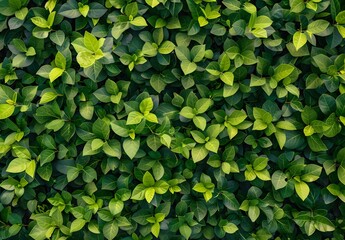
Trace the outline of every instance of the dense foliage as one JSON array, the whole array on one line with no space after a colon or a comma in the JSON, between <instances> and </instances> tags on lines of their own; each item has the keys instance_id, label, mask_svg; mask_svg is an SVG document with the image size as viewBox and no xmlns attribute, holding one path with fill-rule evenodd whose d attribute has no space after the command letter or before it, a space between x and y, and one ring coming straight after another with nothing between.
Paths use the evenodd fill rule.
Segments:
<instances>
[{"instance_id":1,"label":"dense foliage","mask_svg":"<svg viewBox=\"0 0 345 240\"><path fill-rule=\"evenodd\" d=\"M0 239L135 239L299 239L343 239L345 227L345 0L339 0L137 0L60 1L56 0L0 0L0 169Z\"/></svg>"}]
</instances>

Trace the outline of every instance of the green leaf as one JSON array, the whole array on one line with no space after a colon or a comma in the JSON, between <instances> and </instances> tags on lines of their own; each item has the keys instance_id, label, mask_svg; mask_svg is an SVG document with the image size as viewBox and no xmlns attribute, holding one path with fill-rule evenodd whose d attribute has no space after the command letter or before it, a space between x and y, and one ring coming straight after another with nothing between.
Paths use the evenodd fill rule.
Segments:
<instances>
[{"instance_id":1,"label":"green leaf","mask_svg":"<svg viewBox=\"0 0 345 240\"><path fill-rule=\"evenodd\" d=\"M140 102L139 108L141 113L146 114L152 110L154 105L151 97L147 98L146 98Z\"/></svg>"},{"instance_id":2,"label":"green leaf","mask_svg":"<svg viewBox=\"0 0 345 240\"><path fill-rule=\"evenodd\" d=\"M81 102L79 106L80 114L83 118L87 120L91 120L93 116L94 112L94 107L91 101L86 101L88 102Z\"/></svg>"},{"instance_id":3,"label":"green leaf","mask_svg":"<svg viewBox=\"0 0 345 240\"><path fill-rule=\"evenodd\" d=\"M135 138L134 140L127 138L126 138L123 143L123 147L125 152L131 160L132 159L133 159L137 153L139 149L140 145L140 140L139 138Z\"/></svg>"},{"instance_id":4,"label":"green leaf","mask_svg":"<svg viewBox=\"0 0 345 240\"><path fill-rule=\"evenodd\" d=\"M206 119L204 117L200 116L194 116L193 118L193 122L197 128L202 129L200 130L205 130L206 126Z\"/></svg>"},{"instance_id":5,"label":"green leaf","mask_svg":"<svg viewBox=\"0 0 345 240\"><path fill-rule=\"evenodd\" d=\"M345 94L343 94L339 95L336 99L336 114L341 116L345 116Z\"/></svg>"},{"instance_id":6,"label":"green leaf","mask_svg":"<svg viewBox=\"0 0 345 240\"><path fill-rule=\"evenodd\" d=\"M147 171L146 171L143 177L143 183L145 187L150 187L154 186L155 182L155 181L151 173Z\"/></svg>"},{"instance_id":7,"label":"green leaf","mask_svg":"<svg viewBox=\"0 0 345 240\"><path fill-rule=\"evenodd\" d=\"M65 33L61 30L57 30L59 31L52 32L49 36L50 40L54 43L59 46L62 46L65 40Z\"/></svg>"},{"instance_id":8,"label":"green leaf","mask_svg":"<svg viewBox=\"0 0 345 240\"><path fill-rule=\"evenodd\" d=\"M192 110L194 109L188 106L185 106L185 108L184 106L180 112L180 115L184 117L189 119L193 119L196 113Z\"/></svg>"},{"instance_id":9,"label":"green leaf","mask_svg":"<svg viewBox=\"0 0 345 240\"><path fill-rule=\"evenodd\" d=\"M248 213L248 215L251 221L254 222L256 221L260 214L260 210L259 207L255 206L249 206Z\"/></svg>"},{"instance_id":10,"label":"green leaf","mask_svg":"<svg viewBox=\"0 0 345 240\"><path fill-rule=\"evenodd\" d=\"M128 119L127 117L126 125L139 124L142 120L144 117L144 115L142 113L135 111L128 113Z\"/></svg>"},{"instance_id":11,"label":"green leaf","mask_svg":"<svg viewBox=\"0 0 345 240\"><path fill-rule=\"evenodd\" d=\"M343 160L340 165L337 171L337 175L340 182L345 185L345 161Z\"/></svg>"},{"instance_id":12,"label":"green leaf","mask_svg":"<svg viewBox=\"0 0 345 240\"><path fill-rule=\"evenodd\" d=\"M32 22L32 23L41 28L50 28L50 26L47 21L47 20L41 17L33 17L30 19Z\"/></svg>"},{"instance_id":13,"label":"green leaf","mask_svg":"<svg viewBox=\"0 0 345 240\"><path fill-rule=\"evenodd\" d=\"M186 75L187 75L194 72L197 68L197 67L196 63L192 62L191 62L188 60L184 60L182 61L181 62L181 68L185 76Z\"/></svg>"},{"instance_id":14,"label":"green leaf","mask_svg":"<svg viewBox=\"0 0 345 240\"><path fill-rule=\"evenodd\" d=\"M234 81L234 74L231 72L225 72L220 74L220 79L226 84L230 86L232 86Z\"/></svg>"},{"instance_id":15,"label":"green leaf","mask_svg":"<svg viewBox=\"0 0 345 240\"><path fill-rule=\"evenodd\" d=\"M316 65L320 70L321 72L326 73L327 73L329 67L332 63L332 60L327 56L323 54L319 54L312 57Z\"/></svg>"},{"instance_id":16,"label":"green leaf","mask_svg":"<svg viewBox=\"0 0 345 240\"><path fill-rule=\"evenodd\" d=\"M305 173L301 176L301 180L305 182L312 182L317 180L320 176L322 171L322 167L315 164L309 164L305 167L304 172Z\"/></svg>"},{"instance_id":17,"label":"green leaf","mask_svg":"<svg viewBox=\"0 0 345 240\"><path fill-rule=\"evenodd\" d=\"M314 225L316 229L322 232L333 232L335 230L335 226L334 226L333 222L326 217L321 215L317 215L316 217L315 215L314 221L315 221Z\"/></svg>"},{"instance_id":18,"label":"green leaf","mask_svg":"<svg viewBox=\"0 0 345 240\"><path fill-rule=\"evenodd\" d=\"M202 160L207 156L209 151L202 145L199 145L195 146L192 150L192 157L194 163L198 162Z\"/></svg>"},{"instance_id":19,"label":"green leaf","mask_svg":"<svg viewBox=\"0 0 345 240\"><path fill-rule=\"evenodd\" d=\"M306 183L302 181L298 182L295 182L294 185L295 189L297 194L302 200L303 201L308 197L310 190L309 186Z\"/></svg>"},{"instance_id":20,"label":"green leaf","mask_svg":"<svg viewBox=\"0 0 345 240\"><path fill-rule=\"evenodd\" d=\"M8 118L14 113L15 107L14 105L10 104L0 104L0 119L4 119Z\"/></svg>"},{"instance_id":21,"label":"green leaf","mask_svg":"<svg viewBox=\"0 0 345 240\"><path fill-rule=\"evenodd\" d=\"M19 173L25 171L30 161L24 158L14 158L9 164L6 170L6 172L13 173Z\"/></svg>"},{"instance_id":22,"label":"green leaf","mask_svg":"<svg viewBox=\"0 0 345 240\"><path fill-rule=\"evenodd\" d=\"M307 31L311 32L313 34L319 34L323 32L328 28L329 24L329 22L325 20L321 19L319 19L314 21L309 24L308 23Z\"/></svg>"},{"instance_id":23,"label":"green leaf","mask_svg":"<svg viewBox=\"0 0 345 240\"><path fill-rule=\"evenodd\" d=\"M190 237L192 233L192 229L186 224L184 224L180 226L179 229L180 234L186 239L188 240Z\"/></svg>"},{"instance_id":24,"label":"green leaf","mask_svg":"<svg viewBox=\"0 0 345 240\"><path fill-rule=\"evenodd\" d=\"M71 233L74 232L80 231L85 225L86 224L86 220L82 219L76 219L71 223L70 230Z\"/></svg>"},{"instance_id":25,"label":"green leaf","mask_svg":"<svg viewBox=\"0 0 345 240\"><path fill-rule=\"evenodd\" d=\"M115 238L117 236L119 228L116 221L115 220L110 222L109 222L105 224L102 231L105 238L109 240L111 240Z\"/></svg>"},{"instance_id":26,"label":"green leaf","mask_svg":"<svg viewBox=\"0 0 345 240\"><path fill-rule=\"evenodd\" d=\"M39 104L43 104L53 101L58 95L57 93L52 91L47 91L49 92L45 92L42 96L40 100Z\"/></svg>"},{"instance_id":27,"label":"green leaf","mask_svg":"<svg viewBox=\"0 0 345 240\"><path fill-rule=\"evenodd\" d=\"M295 67L289 64L280 64L279 66L275 68L273 78L278 81L279 81L287 77L294 71Z\"/></svg>"},{"instance_id":28,"label":"green leaf","mask_svg":"<svg viewBox=\"0 0 345 240\"><path fill-rule=\"evenodd\" d=\"M103 151L108 155L112 157L116 157L120 159L122 155L121 149L121 145L119 141L115 139L113 139L109 141L104 143L103 147Z\"/></svg>"},{"instance_id":29,"label":"green leaf","mask_svg":"<svg viewBox=\"0 0 345 240\"><path fill-rule=\"evenodd\" d=\"M146 22L145 18L141 17L143 16L137 16L139 17L135 17L131 22L130 20L130 24L133 24L131 25L139 27L143 27L147 26L147 22Z\"/></svg>"},{"instance_id":30,"label":"green leaf","mask_svg":"<svg viewBox=\"0 0 345 240\"><path fill-rule=\"evenodd\" d=\"M151 135L147 137L147 144L153 151L157 151L162 144L160 140L160 137L156 135Z\"/></svg>"},{"instance_id":31,"label":"green leaf","mask_svg":"<svg viewBox=\"0 0 345 240\"><path fill-rule=\"evenodd\" d=\"M295 46L296 50L297 51L303 47L307 42L307 37L305 33L298 31L294 33L293 38L293 45Z\"/></svg>"},{"instance_id":32,"label":"green leaf","mask_svg":"<svg viewBox=\"0 0 345 240\"><path fill-rule=\"evenodd\" d=\"M291 8L291 12L298 13L302 12L305 8L305 4L304 0L289 0L289 3Z\"/></svg>"},{"instance_id":33,"label":"green leaf","mask_svg":"<svg viewBox=\"0 0 345 240\"><path fill-rule=\"evenodd\" d=\"M207 143L206 141L205 148L208 150L212 152L216 153L218 152L219 144L219 140L215 138L212 139L210 139Z\"/></svg>"},{"instance_id":34,"label":"green leaf","mask_svg":"<svg viewBox=\"0 0 345 240\"><path fill-rule=\"evenodd\" d=\"M270 18L264 15L260 15L262 16L258 16L255 20L255 22L253 28L258 28L263 29L269 27L273 22Z\"/></svg>"},{"instance_id":35,"label":"green leaf","mask_svg":"<svg viewBox=\"0 0 345 240\"><path fill-rule=\"evenodd\" d=\"M148 203L151 203L152 199L153 200L155 193L155 189L152 187L150 187L146 189L145 194L145 198Z\"/></svg>"},{"instance_id":36,"label":"green leaf","mask_svg":"<svg viewBox=\"0 0 345 240\"><path fill-rule=\"evenodd\" d=\"M165 42L161 42L163 43L159 46L158 51L161 54L170 54L175 48L174 42L173 44L171 41L163 41Z\"/></svg>"},{"instance_id":37,"label":"green leaf","mask_svg":"<svg viewBox=\"0 0 345 240\"><path fill-rule=\"evenodd\" d=\"M231 124L233 126L235 126L243 122L247 117L246 113L243 111L238 110L234 110L227 118L227 122Z\"/></svg>"},{"instance_id":38,"label":"green leaf","mask_svg":"<svg viewBox=\"0 0 345 240\"><path fill-rule=\"evenodd\" d=\"M319 136L320 135L314 134L308 137L307 136L307 141L309 146L312 151L316 152L327 151L328 149L326 145L323 142Z\"/></svg>"},{"instance_id":39,"label":"green leaf","mask_svg":"<svg viewBox=\"0 0 345 240\"><path fill-rule=\"evenodd\" d=\"M272 184L275 190L278 190L284 188L287 184L287 178L286 174L279 170L278 170L273 173L271 181L272 181Z\"/></svg>"},{"instance_id":40,"label":"green leaf","mask_svg":"<svg viewBox=\"0 0 345 240\"><path fill-rule=\"evenodd\" d=\"M99 42L95 36L91 34L87 31L85 31L83 41L84 39L84 44L87 49L93 52L95 52L101 47L99 43Z\"/></svg>"},{"instance_id":41,"label":"green leaf","mask_svg":"<svg viewBox=\"0 0 345 240\"><path fill-rule=\"evenodd\" d=\"M342 11L338 13L335 19L338 24L345 24L345 11Z\"/></svg>"},{"instance_id":42,"label":"green leaf","mask_svg":"<svg viewBox=\"0 0 345 240\"><path fill-rule=\"evenodd\" d=\"M136 200L143 200L145 197L146 187L142 184L138 184L133 190L132 194L131 199Z\"/></svg>"},{"instance_id":43,"label":"green leaf","mask_svg":"<svg viewBox=\"0 0 345 240\"><path fill-rule=\"evenodd\" d=\"M50 149L47 149L43 150L39 156L40 156L40 165L43 166L45 164L50 162L54 160L55 156L55 151Z\"/></svg>"},{"instance_id":44,"label":"green leaf","mask_svg":"<svg viewBox=\"0 0 345 240\"><path fill-rule=\"evenodd\" d=\"M253 166L254 170L259 171L260 171L264 170L267 166L268 162L268 158L266 157L259 157L255 159L253 163Z\"/></svg>"},{"instance_id":45,"label":"green leaf","mask_svg":"<svg viewBox=\"0 0 345 240\"><path fill-rule=\"evenodd\" d=\"M67 181L70 182L74 180L78 177L80 170L75 167L69 167L67 171Z\"/></svg>"},{"instance_id":46,"label":"green leaf","mask_svg":"<svg viewBox=\"0 0 345 240\"><path fill-rule=\"evenodd\" d=\"M60 68L55 67L50 71L49 75L49 79L51 83L52 82L56 80L58 78L63 74L65 70Z\"/></svg>"},{"instance_id":47,"label":"green leaf","mask_svg":"<svg viewBox=\"0 0 345 240\"><path fill-rule=\"evenodd\" d=\"M198 100L195 104L195 109L196 109L198 114L201 114L207 111L210 106L212 105L213 101L211 99L207 98L202 98Z\"/></svg>"},{"instance_id":48,"label":"green leaf","mask_svg":"<svg viewBox=\"0 0 345 240\"><path fill-rule=\"evenodd\" d=\"M222 227L225 232L231 234L236 233L234 232L238 231L238 227L233 223L228 222L227 224Z\"/></svg>"},{"instance_id":49,"label":"green leaf","mask_svg":"<svg viewBox=\"0 0 345 240\"><path fill-rule=\"evenodd\" d=\"M77 56L77 62L79 63L80 67L86 68L90 67L94 64L96 60L95 57L92 53L84 51L85 52L79 52Z\"/></svg>"}]
</instances>

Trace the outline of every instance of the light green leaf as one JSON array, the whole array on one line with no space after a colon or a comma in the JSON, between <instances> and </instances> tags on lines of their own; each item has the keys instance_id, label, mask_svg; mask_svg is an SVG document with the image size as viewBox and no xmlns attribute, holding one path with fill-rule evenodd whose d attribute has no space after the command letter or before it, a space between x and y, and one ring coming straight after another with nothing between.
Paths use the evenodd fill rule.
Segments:
<instances>
[{"instance_id":1,"label":"light green leaf","mask_svg":"<svg viewBox=\"0 0 345 240\"><path fill-rule=\"evenodd\" d=\"M233 223L228 222L227 224L222 227L225 232L231 234L236 233L234 232L238 231L238 227Z\"/></svg>"},{"instance_id":2,"label":"light green leaf","mask_svg":"<svg viewBox=\"0 0 345 240\"><path fill-rule=\"evenodd\" d=\"M14 158L9 164L6 170L6 172L13 173L19 173L25 171L30 161L24 158Z\"/></svg>"},{"instance_id":3,"label":"light green leaf","mask_svg":"<svg viewBox=\"0 0 345 240\"><path fill-rule=\"evenodd\" d=\"M104 225L103 230L103 234L106 239L109 240L115 239L116 235L117 236L119 228L116 221L114 221L116 220L109 222Z\"/></svg>"},{"instance_id":4,"label":"light green leaf","mask_svg":"<svg viewBox=\"0 0 345 240\"><path fill-rule=\"evenodd\" d=\"M226 84L230 86L232 86L234 81L234 74L231 72L225 72L220 74L220 79Z\"/></svg>"},{"instance_id":5,"label":"light green leaf","mask_svg":"<svg viewBox=\"0 0 345 240\"><path fill-rule=\"evenodd\" d=\"M49 76L50 82L53 82L54 81L64 73L64 69L59 68L55 67L50 71Z\"/></svg>"},{"instance_id":6,"label":"light green leaf","mask_svg":"<svg viewBox=\"0 0 345 240\"><path fill-rule=\"evenodd\" d=\"M187 75L194 72L197 68L197 67L196 63L192 62L191 62L188 60L184 60L182 61L181 62L181 68L185 76L186 75Z\"/></svg>"},{"instance_id":7,"label":"light green leaf","mask_svg":"<svg viewBox=\"0 0 345 240\"><path fill-rule=\"evenodd\" d=\"M0 104L0 119L5 119L9 117L14 113L15 107L14 105L10 104Z\"/></svg>"},{"instance_id":8,"label":"light green leaf","mask_svg":"<svg viewBox=\"0 0 345 240\"><path fill-rule=\"evenodd\" d=\"M71 234L72 232L76 232L80 230L85 226L86 222L86 220L82 219L76 219L71 223L70 230Z\"/></svg>"},{"instance_id":9,"label":"light green leaf","mask_svg":"<svg viewBox=\"0 0 345 240\"><path fill-rule=\"evenodd\" d=\"M307 41L307 37L305 33L298 31L296 31L293 36L293 45L295 46L296 50L297 51L305 45Z\"/></svg>"},{"instance_id":10,"label":"light green leaf","mask_svg":"<svg viewBox=\"0 0 345 240\"><path fill-rule=\"evenodd\" d=\"M202 145L199 145L195 146L192 150L192 158L195 163L200 161L202 160L208 155L209 151Z\"/></svg>"},{"instance_id":11,"label":"light green leaf","mask_svg":"<svg viewBox=\"0 0 345 240\"><path fill-rule=\"evenodd\" d=\"M294 71L295 67L289 64L280 64L276 69L275 67L273 78L277 81L279 81L287 77Z\"/></svg>"},{"instance_id":12,"label":"light green leaf","mask_svg":"<svg viewBox=\"0 0 345 240\"><path fill-rule=\"evenodd\" d=\"M298 13L302 12L305 8L305 4L304 0L289 0L289 3L291 8L291 12Z\"/></svg>"},{"instance_id":13,"label":"light green leaf","mask_svg":"<svg viewBox=\"0 0 345 240\"><path fill-rule=\"evenodd\" d=\"M192 233L192 229L186 224L184 224L180 226L179 229L180 234L186 239L188 240L190 237Z\"/></svg>"},{"instance_id":14,"label":"light green leaf","mask_svg":"<svg viewBox=\"0 0 345 240\"><path fill-rule=\"evenodd\" d=\"M251 221L254 222L256 221L260 214L260 210L259 207L255 206L249 206L248 211L248 215Z\"/></svg>"},{"instance_id":15,"label":"light green leaf","mask_svg":"<svg viewBox=\"0 0 345 240\"><path fill-rule=\"evenodd\" d=\"M175 48L174 42L173 44L171 41L165 41L159 46L158 51L161 54L168 54L172 52Z\"/></svg>"},{"instance_id":16,"label":"light green leaf","mask_svg":"<svg viewBox=\"0 0 345 240\"><path fill-rule=\"evenodd\" d=\"M143 27L147 26L147 22L146 22L145 18L141 17L143 16L137 16L139 17L135 17L131 22L130 20L130 24L131 24L138 27Z\"/></svg>"},{"instance_id":17,"label":"light green leaf","mask_svg":"<svg viewBox=\"0 0 345 240\"><path fill-rule=\"evenodd\" d=\"M125 152L131 160L132 159L133 159L137 153L139 149L140 145L140 139L138 138L136 138L133 140L129 138L126 138L123 143L123 148Z\"/></svg>"},{"instance_id":18,"label":"light green leaf","mask_svg":"<svg viewBox=\"0 0 345 240\"><path fill-rule=\"evenodd\" d=\"M218 152L219 144L219 140L215 138L212 139L210 139L207 143L206 141L205 148L208 150L212 152L216 153Z\"/></svg>"},{"instance_id":19,"label":"light green leaf","mask_svg":"<svg viewBox=\"0 0 345 240\"><path fill-rule=\"evenodd\" d=\"M142 100L139 106L140 112L144 114L144 115L151 111L152 110L154 105L153 102L152 98L150 97L148 98L144 98L146 99Z\"/></svg>"},{"instance_id":20,"label":"light green leaf","mask_svg":"<svg viewBox=\"0 0 345 240\"><path fill-rule=\"evenodd\" d=\"M57 93L52 91L47 91L49 92L45 92L42 96L40 100L39 104L44 104L54 100L58 95Z\"/></svg>"},{"instance_id":21,"label":"light green leaf","mask_svg":"<svg viewBox=\"0 0 345 240\"><path fill-rule=\"evenodd\" d=\"M279 170L278 170L273 173L271 181L272 181L272 184L275 190L278 190L284 188L287 184L287 178L286 174Z\"/></svg>"},{"instance_id":22,"label":"light green leaf","mask_svg":"<svg viewBox=\"0 0 345 240\"><path fill-rule=\"evenodd\" d=\"M48 24L47 20L41 17L32 17L31 19L32 23L41 28L50 28L49 24Z\"/></svg>"},{"instance_id":23,"label":"light green leaf","mask_svg":"<svg viewBox=\"0 0 345 240\"><path fill-rule=\"evenodd\" d=\"M144 117L144 115L142 113L135 111L128 113L128 119L127 117L126 125L139 124L142 120Z\"/></svg>"},{"instance_id":24,"label":"light green leaf","mask_svg":"<svg viewBox=\"0 0 345 240\"><path fill-rule=\"evenodd\" d=\"M328 28L329 24L329 22L325 20L321 19L319 19L314 21L309 24L308 23L307 31L308 31L313 34L318 34L323 32Z\"/></svg>"},{"instance_id":25,"label":"light green leaf","mask_svg":"<svg viewBox=\"0 0 345 240\"><path fill-rule=\"evenodd\" d=\"M145 198L148 203L149 203L153 200L155 193L155 189L152 187L150 187L146 189L145 194Z\"/></svg>"},{"instance_id":26,"label":"light green leaf","mask_svg":"<svg viewBox=\"0 0 345 240\"><path fill-rule=\"evenodd\" d=\"M302 181L300 182L295 182L294 185L295 189L297 194L302 200L303 201L308 197L310 190L309 186L304 182Z\"/></svg>"},{"instance_id":27,"label":"light green leaf","mask_svg":"<svg viewBox=\"0 0 345 240\"><path fill-rule=\"evenodd\" d=\"M200 130L205 130L206 126L207 123L205 118L201 116L194 116L193 118L193 122L197 128L202 129Z\"/></svg>"},{"instance_id":28,"label":"light green leaf","mask_svg":"<svg viewBox=\"0 0 345 240\"><path fill-rule=\"evenodd\" d=\"M89 52L83 51L84 52L79 52L77 56L77 61L81 67L86 68L90 67L94 64L96 60L94 55L93 54Z\"/></svg>"}]
</instances>

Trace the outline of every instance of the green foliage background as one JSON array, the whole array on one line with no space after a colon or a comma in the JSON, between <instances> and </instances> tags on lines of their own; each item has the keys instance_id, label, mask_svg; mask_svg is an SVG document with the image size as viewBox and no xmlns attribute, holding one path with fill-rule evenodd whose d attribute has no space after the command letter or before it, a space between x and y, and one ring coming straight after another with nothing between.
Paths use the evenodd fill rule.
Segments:
<instances>
[{"instance_id":1,"label":"green foliage background","mask_svg":"<svg viewBox=\"0 0 345 240\"><path fill-rule=\"evenodd\" d=\"M345 232L345 21L345 1L341 0L247 0L107 0L89 1L0 0L0 189L0 239L146 239L343 239Z\"/></svg>"}]
</instances>

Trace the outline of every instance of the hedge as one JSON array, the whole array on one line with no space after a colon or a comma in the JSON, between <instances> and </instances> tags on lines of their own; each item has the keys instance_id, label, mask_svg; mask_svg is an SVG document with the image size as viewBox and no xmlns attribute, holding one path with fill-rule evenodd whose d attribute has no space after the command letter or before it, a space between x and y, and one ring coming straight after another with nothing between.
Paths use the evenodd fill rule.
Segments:
<instances>
[{"instance_id":1,"label":"hedge","mask_svg":"<svg viewBox=\"0 0 345 240\"><path fill-rule=\"evenodd\" d=\"M62 240L67 239L143 239L246 239L250 240L285 239L344 239L345 228L345 0L136 0L66 0L0 0L0 239Z\"/></svg>"}]
</instances>

